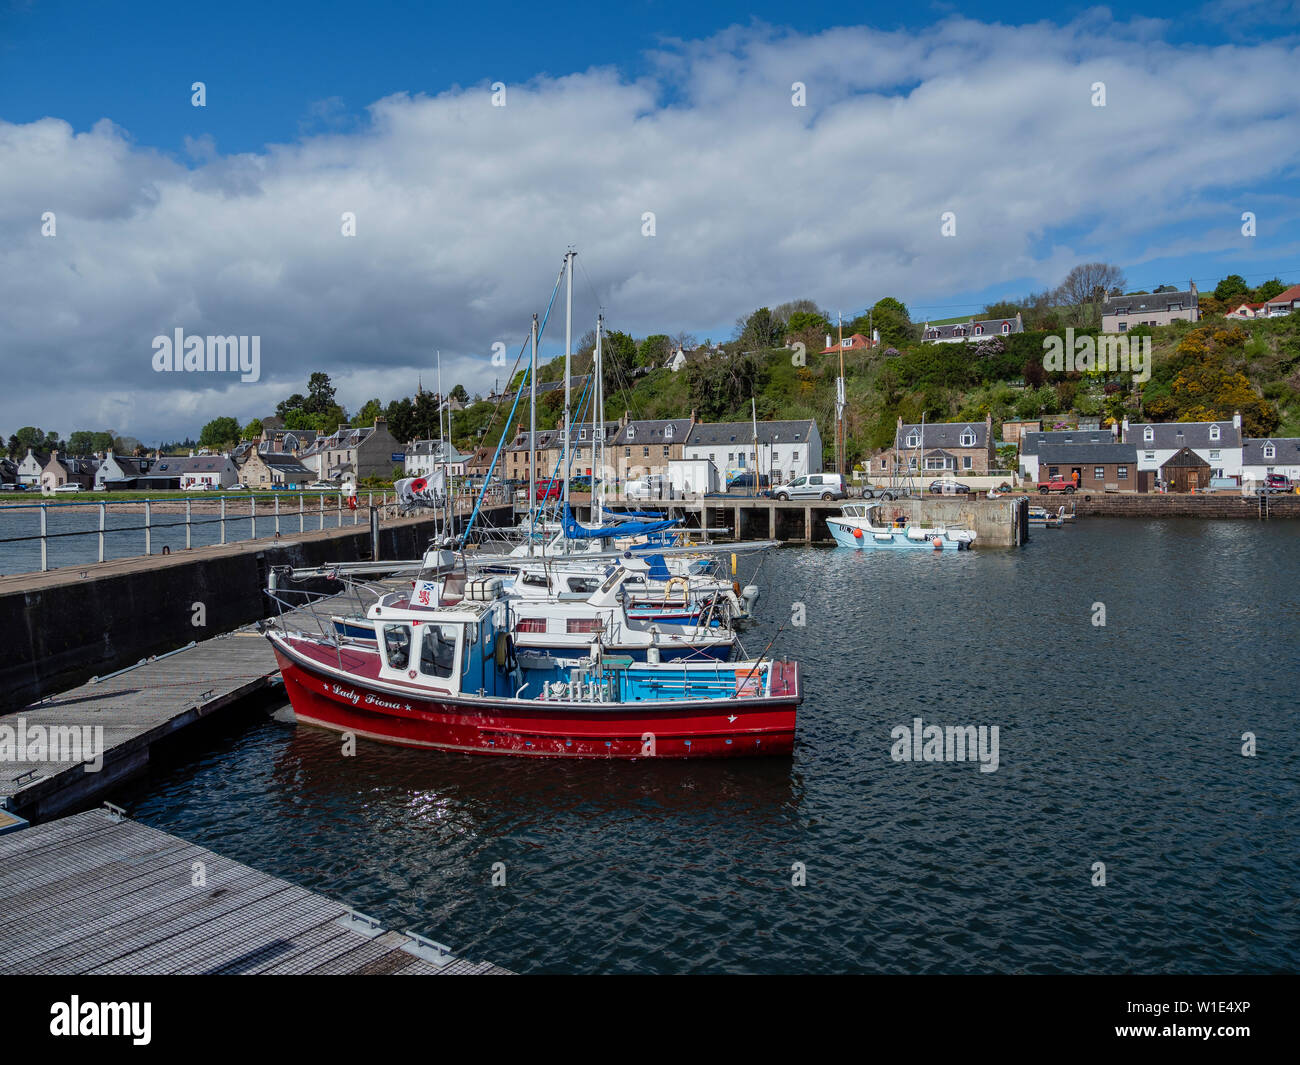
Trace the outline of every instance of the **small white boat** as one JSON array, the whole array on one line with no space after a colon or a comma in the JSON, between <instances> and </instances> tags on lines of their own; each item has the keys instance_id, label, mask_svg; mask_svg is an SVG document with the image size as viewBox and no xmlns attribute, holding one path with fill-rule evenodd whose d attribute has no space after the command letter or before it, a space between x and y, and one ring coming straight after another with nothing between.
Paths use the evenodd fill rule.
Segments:
<instances>
[{"instance_id":1,"label":"small white boat","mask_svg":"<svg viewBox=\"0 0 1300 1065\"><path fill-rule=\"evenodd\" d=\"M829 528L838 545L862 549L964 550L972 546L976 538L976 532L965 527L940 525L924 526L908 521L889 521L883 518L884 505L877 503L847 503L842 506L840 517L825 519Z\"/></svg>"}]
</instances>

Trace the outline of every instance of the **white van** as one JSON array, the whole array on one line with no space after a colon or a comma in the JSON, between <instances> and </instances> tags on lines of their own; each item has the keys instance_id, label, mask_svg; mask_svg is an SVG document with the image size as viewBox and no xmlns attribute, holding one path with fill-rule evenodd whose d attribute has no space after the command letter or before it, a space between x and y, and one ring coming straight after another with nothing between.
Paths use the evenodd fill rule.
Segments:
<instances>
[{"instance_id":1,"label":"white van","mask_svg":"<svg viewBox=\"0 0 1300 1065\"><path fill-rule=\"evenodd\" d=\"M786 501L797 498L818 498L823 500L842 499L846 497L842 475L836 473L817 473L796 478L788 483L775 486L771 491L771 495L778 500Z\"/></svg>"}]
</instances>

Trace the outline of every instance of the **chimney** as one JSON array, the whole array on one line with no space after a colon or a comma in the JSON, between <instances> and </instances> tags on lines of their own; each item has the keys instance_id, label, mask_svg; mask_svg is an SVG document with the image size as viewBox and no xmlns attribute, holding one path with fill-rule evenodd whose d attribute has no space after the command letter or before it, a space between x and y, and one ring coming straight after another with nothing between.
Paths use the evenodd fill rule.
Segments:
<instances>
[{"instance_id":1,"label":"chimney","mask_svg":"<svg viewBox=\"0 0 1300 1065\"><path fill-rule=\"evenodd\" d=\"M1130 427L1129 417L1125 415L1122 422L1122 431L1119 438L1119 442L1127 444Z\"/></svg>"},{"instance_id":2,"label":"chimney","mask_svg":"<svg viewBox=\"0 0 1300 1065\"><path fill-rule=\"evenodd\" d=\"M1233 417L1233 424L1235 429L1240 432L1242 425L1242 418L1239 411L1235 411Z\"/></svg>"},{"instance_id":3,"label":"chimney","mask_svg":"<svg viewBox=\"0 0 1300 1065\"><path fill-rule=\"evenodd\" d=\"M831 340L832 342L831 334L828 332L825 339L825 347L828 351L831 347Z\"/></svg>"},{"instance_id":4,"label":"chimney","mask_svg":"<svg viewBox=\"0 0 1300 1065\"><path fill-rule=\"evenodd\" d=\"M690 422L693 427L696 424L698 419L697 416L697 409L692 408L690 415Z\"/></svg>"}]
</instances>

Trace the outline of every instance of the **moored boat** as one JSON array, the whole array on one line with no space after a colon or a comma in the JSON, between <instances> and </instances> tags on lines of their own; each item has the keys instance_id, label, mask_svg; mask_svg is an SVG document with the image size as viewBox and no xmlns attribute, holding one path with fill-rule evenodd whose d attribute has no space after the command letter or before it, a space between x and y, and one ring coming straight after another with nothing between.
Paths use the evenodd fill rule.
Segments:
<instances>
[{"instance_id":1,"label":"moored boat","mask_svg":"<svg viewBox=\"0 0 1300 1065\"><path fill-rule=\"evenodd\" d=\"M939 551L970 549L976 538L976 532L965 527L944 525L926 526L905 520L889 521L883 517L884 505L879 503L847 503L842 506L840 516L824 519L837 544L860 549L905 549Z\"/></svg>"}]
</instances>

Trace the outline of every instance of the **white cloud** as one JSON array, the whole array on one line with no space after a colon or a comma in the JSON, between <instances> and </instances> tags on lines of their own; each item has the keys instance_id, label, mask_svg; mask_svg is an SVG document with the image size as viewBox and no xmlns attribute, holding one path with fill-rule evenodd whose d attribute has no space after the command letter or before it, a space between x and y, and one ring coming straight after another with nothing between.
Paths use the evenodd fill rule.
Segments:
<instances>
[{"instance_id":1,"label":"white cloud","mask_svg":"<svg viewBox=\"0 0 1300 1065\"><path fill-rule=\"evenodd\" d=\"M916 34L847 27L805 37L756 25L662 48L648 77L630 82L608 67L508 87L508 107L491 107L489 82L428 97L397 94L373 103L364 126L329 129L338 107L324 100L309 117L320 133L255 154L224 156L204 137L187 144L190 167L140 145L107 120L80 134L58 119L0 127L0 344L8 386L0 397L0 431L32 423L64 432L103 425L144 437L184 435L213 415L260 416L320 368L332 374L347 407L432 385L434 349L444 351L444 381L484 392L506 372L488 361L494 340L518 346L533 310L542 311L566 244L577 244L585 269L576 286L575 336L589 329L596 309L589 274L613 328L720 335L719 325L759 305L807 295L848 312L888 293L929 305L993 285L1052 284L1080 257L1139 262L1155 247L1218 251L1255 186L1273 224L1294 225L1297 201L1272 187L1297 171L1300 103L1296 44L1278 41L1209 48L1164 44L1159 22L1119 24L1095 10L1070 25L994 26L954 17ZM254 386L150 371L151 338L181 326L190 334L260 334L263 379ZM563 337L562 299L548 329L548 354ZM940 213L957 212L958 237L940 237ZM57 212L58 237L40 236L41 212ZM791 107L792 82L807 83L808 107ZM1090 106L1092 82L1107 83L1107 107ZM356 212L357 237L340 236L342 212ZM642 212L656 212L657 236L641 236Z\"/></svg>"}]
</instances>

